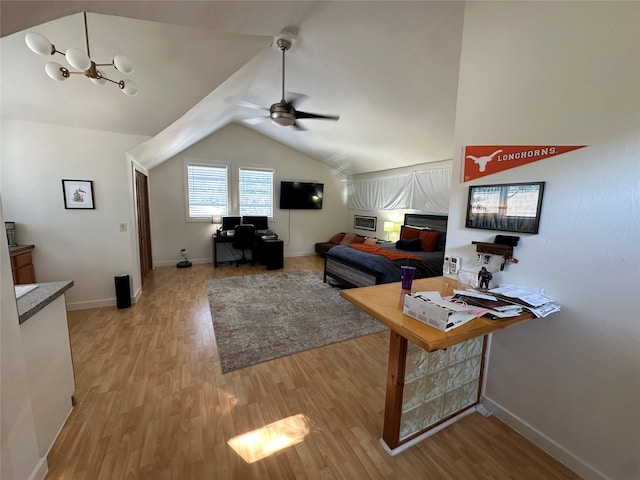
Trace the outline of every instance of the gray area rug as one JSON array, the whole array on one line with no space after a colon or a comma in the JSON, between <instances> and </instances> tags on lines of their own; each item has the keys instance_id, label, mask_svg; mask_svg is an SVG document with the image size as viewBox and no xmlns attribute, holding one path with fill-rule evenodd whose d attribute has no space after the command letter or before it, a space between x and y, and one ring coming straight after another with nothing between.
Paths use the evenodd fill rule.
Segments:
<instances>
[{"instance_id":1,"label":"gray area rug","mask_svg":"<svg viewBox=\"0 0 640 480\"><path fill-rule=\"evenodd\" d=\"M339 290L323 283L321 274L311 271L299 271L206 280L206 286L222 372L226 373L256 364L296 353L386 330L386 326L340 297Z\"/></svg>"}]
</instances>

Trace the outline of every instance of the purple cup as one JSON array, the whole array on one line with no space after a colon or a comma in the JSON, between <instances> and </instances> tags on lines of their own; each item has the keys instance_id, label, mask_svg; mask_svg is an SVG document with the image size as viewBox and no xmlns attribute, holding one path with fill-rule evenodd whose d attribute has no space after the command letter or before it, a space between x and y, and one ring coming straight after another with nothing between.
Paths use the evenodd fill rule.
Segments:
<instances>
[{"instance_id":1,"label":"purple cup","mask_svg":"<svg viewBox=\"0 0 640 480\"><path fill-rule=\"evenodd\" d=\"M413 279L416 268L409 266L401 266L401 274L402 290L410 290L412 286Z\"/></svg>"}]
</instances>

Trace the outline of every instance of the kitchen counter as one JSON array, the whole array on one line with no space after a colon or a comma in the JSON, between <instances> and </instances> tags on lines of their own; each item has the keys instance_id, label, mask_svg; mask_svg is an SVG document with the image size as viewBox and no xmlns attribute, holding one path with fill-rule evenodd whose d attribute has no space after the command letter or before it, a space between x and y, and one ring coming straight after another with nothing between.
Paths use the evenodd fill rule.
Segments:
<instances>
[{"instance_id":1,"label":"kitchen counter","mask_svg":"<svg viewBox=\"0 0 640 480\"><path fill-rule=\"evenodd\" d=\"M74 285L74 281L60 281L56 282L36 283L37 287L18 298L17 303L19 322L21 324L51 303L63 294Z\"/></svg>"},{"instance_id":2,"label":"kitchen counter","mask_svg":"<svg viewBox=\"0 0 640 480\"><path fill-rule=\"evenodd\" d=\"M9 246L9 251L10 255L12 255L20 253L34 249L35 245L16 245L12 246Z\"/></svg>"}]
</instances>

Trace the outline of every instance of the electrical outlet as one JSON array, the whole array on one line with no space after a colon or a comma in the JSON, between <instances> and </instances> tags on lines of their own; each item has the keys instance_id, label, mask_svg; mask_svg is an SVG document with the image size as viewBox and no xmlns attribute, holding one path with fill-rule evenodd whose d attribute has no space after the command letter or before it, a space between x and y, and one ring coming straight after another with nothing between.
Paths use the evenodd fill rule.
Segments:
<instances>
[{"instance_id":1,"label":"electrical outlet","mask_svg":"<svg viewBox=\"0 0 640 480\"><path fill-rule=\"evenodd\" d=\"M127 223L121 223L120 226L120 232L127 232Z\"/></svg>"}]
</instances>

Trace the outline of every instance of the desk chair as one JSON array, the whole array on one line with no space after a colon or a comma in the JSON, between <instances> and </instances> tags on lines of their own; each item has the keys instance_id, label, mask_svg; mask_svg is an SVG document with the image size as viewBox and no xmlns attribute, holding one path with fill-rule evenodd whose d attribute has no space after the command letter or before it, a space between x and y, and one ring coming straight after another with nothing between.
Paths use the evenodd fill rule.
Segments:
<instances>
[{"instance_id":1,"label":"desk chair","mask_svg":"<svg viewBox=\"0 0 640 480\"><path fill-rule=\"evenodd\" d=\"M252 266L254 263L255 229L253 225L246 224L241 224L234 227L234 232L232 245L234 249L242 250L242 258L237 260L236 267L237 267L242 263L246 263L250 260L246 258L246 250L251 250L251 259L250 259Z\"/></svg>"}]
</instances>

